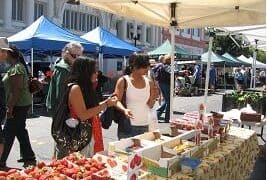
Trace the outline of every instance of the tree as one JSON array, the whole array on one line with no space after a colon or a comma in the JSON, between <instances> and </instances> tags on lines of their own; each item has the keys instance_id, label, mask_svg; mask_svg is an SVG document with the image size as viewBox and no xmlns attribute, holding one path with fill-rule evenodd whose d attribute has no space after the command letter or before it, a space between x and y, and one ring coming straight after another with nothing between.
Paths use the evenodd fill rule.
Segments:
<instances>
[{"instance_id":1,"label":"tree","mask_svg":"<svg viewBox=\"0 0 267 180\"><path fill-rule=\"evenodd\" d=\"M231 54L232 56L237 57L243 54L244 55L247 57L253 57L253 53L255 49L253 46L246 47L242 47L242 41L240 38L233 35L232 36L235 40L240 46L240 47L237 46L232 39L228 36L217 36L214 38L213 47L213 51L221 55L225 53L226 52ZM257 53L257 57L256 59L264 63L266 62L266 52L261 50L258 50Z\"/></svg>"}]
</instances>

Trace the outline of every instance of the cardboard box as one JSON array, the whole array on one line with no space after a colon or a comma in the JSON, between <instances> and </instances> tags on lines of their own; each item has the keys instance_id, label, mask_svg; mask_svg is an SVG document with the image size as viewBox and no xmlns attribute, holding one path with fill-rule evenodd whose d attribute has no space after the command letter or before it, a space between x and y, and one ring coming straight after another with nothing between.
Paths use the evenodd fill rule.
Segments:
<instances>
[{"instance_id":1,"label":"cardboard box","mask_svg":"<svg viewBox=\"0 0 267 180\"><path fill-rule=\"evenodd\" d=\"M109 143L108 150L108 154L110 155L113 153L122 153L127 154L129 155L133 153L131 152L135 152L137 153L141 152L145 149L155 146L156 146L156 144L150 141L141 139L133 138L126 138L128 139L123 139L119 141L111 142ZM135 148L129 149L129 147L138 147L140 148Z\"/></svg>"},{"instance_id":2,"label":"cardboard box","mask_svg":"<svg viewBox=\"0 0 267 180\"><path fill-rule=\"evenodd\" d=\"M136 136L135 137L135 138L140 139L151 141L154 143L159 144L163 143L164 142L173 139L170 137L159 134L161 133L157 131L154 132L149 132Z\"/></svg>"},{"instance_id":3,"label":"cardboard box","mask_svg":"<svg viewBox=\"0 0 267 180\"><path fill-rule=\"evenodd\" d=\"M163 177L169 177L176 173L180 169L179 166L179 159L180 159L176 154L172 154L166 151L164 151L163 147L160 145L159 145L148 149L147 149L142 152L143 158L143 167L148 171L155 175L157 175Z\"/></svg>"}]
</instances>

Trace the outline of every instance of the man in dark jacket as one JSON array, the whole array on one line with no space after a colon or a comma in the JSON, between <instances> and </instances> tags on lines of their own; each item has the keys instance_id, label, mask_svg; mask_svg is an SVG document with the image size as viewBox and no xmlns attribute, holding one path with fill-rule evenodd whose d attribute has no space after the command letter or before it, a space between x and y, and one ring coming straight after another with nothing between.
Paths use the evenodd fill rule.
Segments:
<instances>
[{"instance_id":1,"label":"man in dark jacket","mask_svg":"<svg viewBox=\"0 0 267 180\"><path fill-rule=\"evenodd\" d=\"M159 77L157 80L162 94L164 99L164 103L162 103L160 107L157 110L158 119L160 119L161 114L165 111L165 115L164 120L165 123L169 123L170 115L170 81L171 65L170 67L171 61L171 56L169 55L165 55L164 58L163 63L158 66L163 66L159 69L162 69L157 73L160 73Z\"/></svg>"},{"instance_id":2,"label":"man in dark jacket","mask_svg":"<svg viewBox=\"0 0 267 180\"><path fill-rule=\"evenodd\" d=\"M72 65L77 57L82 55L83 51L83 47L78 43L74 43L73 42L69 43L63 48L62 53L62 57L58 59L57 59L53 74L50 83L46 101L46 105L47 109L51 112L52 116L53 116L57 109L60 102L64 95L65 91L64 84L68 77L70 70L71 65Z\"/></svg>"}]
</instances>

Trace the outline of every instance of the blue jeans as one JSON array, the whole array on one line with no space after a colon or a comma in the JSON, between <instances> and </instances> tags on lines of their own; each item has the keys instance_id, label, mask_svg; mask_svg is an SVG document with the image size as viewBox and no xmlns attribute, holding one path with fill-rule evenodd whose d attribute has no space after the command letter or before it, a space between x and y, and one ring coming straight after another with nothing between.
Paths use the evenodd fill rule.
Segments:
<instances>
[{"instance_id":1,"label":"blue jeans","mask_svg":"<svg viewBox=\"0 0 267 180\"><path fill-rule=\"evenodd\" d=\"M121 131L121 128L118 128L118 138L120 141L120 139L132 137L137 135L142 134L146 132L148 132L148 126L132 126L131 124L131 127L128 127L128 131L127 132L125 131Z\"/></svg>"},{"instance_id":2,"label":"blue jeans","mask_svg":"<svg viewBox=\"0 0 267 180\"><path fill-rule=\"evenodd\" d=\"M165 122L169 122L170 116L170 85L166 83L163 83L159 82L159 86L161 91L164 98L164 103L157 109L157 113L159 117L164 111L165 109Z\"/></svg>"}]
</instances>

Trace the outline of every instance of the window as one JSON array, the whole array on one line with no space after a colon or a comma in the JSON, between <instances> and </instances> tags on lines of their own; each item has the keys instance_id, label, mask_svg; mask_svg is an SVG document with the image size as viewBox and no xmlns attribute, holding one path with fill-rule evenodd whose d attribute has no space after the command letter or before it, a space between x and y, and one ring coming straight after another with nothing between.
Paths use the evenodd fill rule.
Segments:
<instances>
[{"instance_id":1,"label":"window","mask_svg":"<svg viewBox=\"0 0 267 180\"><path fill-rule=\"evenodd\" d=\"M23 19L23 0L12 0L12 20L18 21L22 21Z\"/></svg>"},{"instance_id":2,"label":"window","mask_svg":"<svg viewBox=\"0 0 267 180\"><path fill-rule=\"evenodd\" d=\"M190 28L188 28L186 32L188 33L186 34L190 34Z\"/></svg>"},{"instance_id":3,"label":"window","mask_svg":"<svg viewBox=\"0 0 267 180\"><path fill-rule=\"evenodd\" d=\"M201 29L198 28L197 31L197 36L200 37L201 35Z\"/></svg>"},{"instance_id":4,"label":"window","mask_svg":"<svg viewBox=\"0 0 267 180\"><path fill-rule=\"evenodd\" d=\"M66 29L70 29L70 11L69 10L65 10L64 12L63 21L63 27L68 28Z\"/></svg>"},{"instance_id":5,"label":"window","mask_svg":"<svg viewBox=\"0 0 267 180\"><path fill-rule=\"evenodd\" d=\"M74 30L80 30L78 29L79 25L78 12L74 12Z\"/></svg>"},{"instance_id":6,"label":"window","mask_svg":"<svg viewBox=\"0 0 267 180\"><path fill-rule=\"evenodd\" d=\"M127 23L127 38L130 39L131 39L131 24L129 23Z\"/></svg>"},{"instance_id":7,"label":"window","mask_svg":"<svg viewBox=\"0 0 267 180\"><path fill-rule=\"evenodd\" d=\"M86 14L82 13L80 15L80 30L82 31L86 31Z\"/></svg>"},{"instance_id":8,"label":"window","mask_svg":"<svg viewBox=\"0 0 267 180\"><path fill-rule=\"evenodd\" d=\"M99 17L93 15L80 12L78 12L70 10L66 10L64 11L63 22L63 27L68 28L68 29L77 31L86 32L90 31L98 26L99 26Z\"/></svg>"},{"instance_id":9,"label":"window","mask_svg":"<svg viewBox=\"0 0 267 180\"><path fill-rule=\"evenodd\" d=\"M147 28L146 31L146 42L150 43L151 41L151 28Z\"/></svg>"},{"instance_id":10,"label":"window","mask_svg":"<svg viewBox=\"0 0 267 180\"><path fill-rule=\"evenodd\" d=\"M194 29L192 27L191 32L192 36L194 36Z\"/></svg>"},{"instance_id":11,"label":"window","mask_svg":"<svg viewBox=\"0 0 267 180\"><path fill-rule=\"evenodd\" d=\"M47 15L46 10L47 12L46 8L47 10L47 5L44 3L39 2L35 2L34 5L34 20L38 19L39 17L43 15Z\"/></svg>"}]
</instances>

